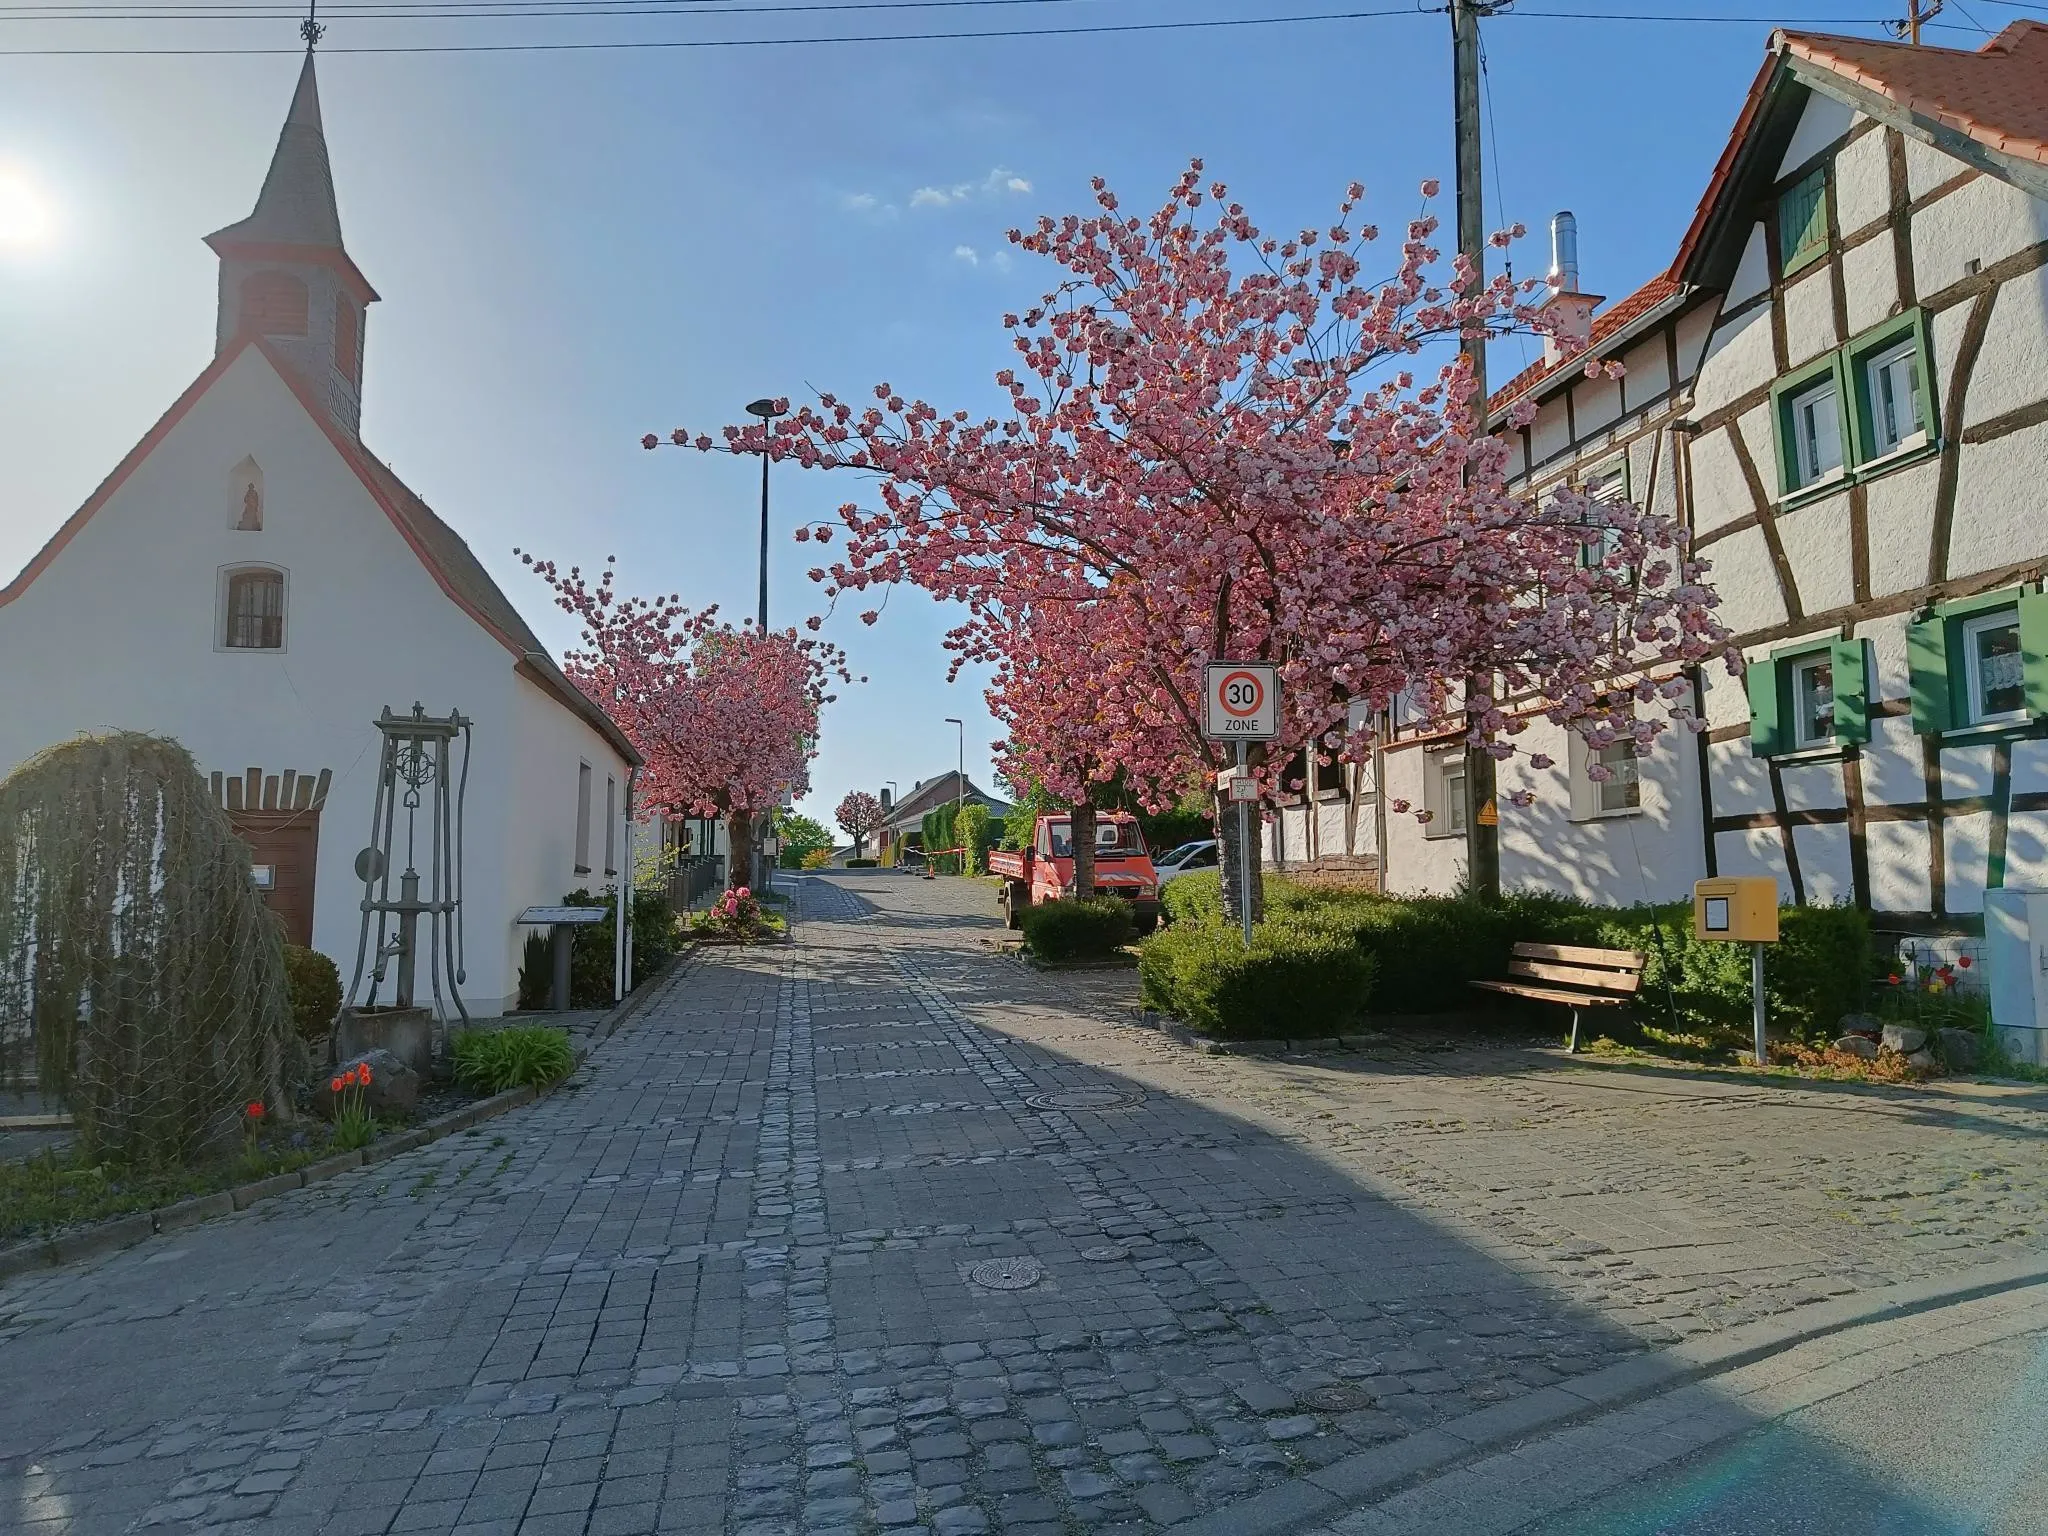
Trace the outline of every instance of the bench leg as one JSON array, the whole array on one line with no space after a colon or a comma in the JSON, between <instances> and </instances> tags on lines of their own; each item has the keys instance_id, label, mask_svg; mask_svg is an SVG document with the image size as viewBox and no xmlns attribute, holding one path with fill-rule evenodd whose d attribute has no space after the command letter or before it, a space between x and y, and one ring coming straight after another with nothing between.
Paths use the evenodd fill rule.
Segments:
<instances>
[{"instance_id":1,"label":"bench leg","mask_svg":"<svg viewBox=\"0 0 2048 1536\"><path fill-rule=\"evenodd\" d=\"M1568 1053L1573 1054L1578 1052L1579 1040L1580 1010L1575 1006L1571 1008L1571 1027L1568 1045Z\"/></svg>"}]
</instances>

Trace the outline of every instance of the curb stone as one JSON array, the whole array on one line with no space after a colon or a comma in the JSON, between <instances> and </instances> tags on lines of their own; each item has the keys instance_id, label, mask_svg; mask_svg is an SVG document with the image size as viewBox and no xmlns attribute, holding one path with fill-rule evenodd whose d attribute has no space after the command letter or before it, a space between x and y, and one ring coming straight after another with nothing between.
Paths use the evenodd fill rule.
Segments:
<instances>
[{"instance_id":1,"label":"curb stone","mask_svg":"<svg viewBox=\"0 0 2048 1536\"><path fill-rule=\"evenodd\" d=\"M1175 1527L1176 1536L1286 1536L1313 1521L1333 1520L1359 1505L1521 1442L1665 1392L1746 1366L1806 1343L1871 1323L1895 1320L1962 1302L2048 1284L2048 1255L1973 1267L1946 1277L1911 1282L1809 1305L1791 1314L1693 1338L1465 1415L1384 1445L1352 1454L1304 1476Z\"/></svg>"},{"instance_id":2,"label":"curb stone","mask_svg":"<svg viewBox=\"0 0 2048 1536\"><path fill-rule=\"evenodd\" d=\"M54 1237L0 1248L0 1282L35 1270L99 1256L138 1244L153 1235L181 1230L249 1207L258 1202L418 1148L536 1100L540 1096L532 1087L519 1087L468 1105L397 1135L380 1139L364 1150L341 1154L271 1177L151 1210L116 1217Z\"/></svg>"}]
</instances>

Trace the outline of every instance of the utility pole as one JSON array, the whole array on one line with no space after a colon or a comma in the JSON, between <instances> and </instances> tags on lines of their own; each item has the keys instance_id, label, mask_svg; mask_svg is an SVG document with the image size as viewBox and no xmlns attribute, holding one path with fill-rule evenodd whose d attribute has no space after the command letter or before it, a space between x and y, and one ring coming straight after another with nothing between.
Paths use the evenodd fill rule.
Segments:
<instances>
[{"instance_id":1,"label":"utility pole","mask_svg":"<svg viewBox=\"0 0 2048 1536\"><path fill-rule=\"evenodd\" d=\"M1904 20L1886 23L1888 29L1914 46L1921 46L1921 28L1943 10L1943 0L1933 0L1922 9L1922 0L1908 0L1908 15Z\"/></svg>"},{"instance_id":2,"label":"utility pole","mask_svg":"<svg viewBox=\"0 0 2048 1536\"><path fill-rule=\"evenodd\" d=\"M1470 293L1484 288L1486 239L1482 171L1479 20L1492 8L1481 0L1450 0L1454 55L1454 104L1456 155L1456 205L1458 251L1471 265ZM1468 744L1465 763L1467 887L1482 899L1498 896L1500 881L1495 761L1484 752ZM1462 350L1469 363L1477 430L1487 431L1486 337L1483 332L1463 338ZM1492 677L1476 674L1466 680L1468 723L1492 704Z\"/></svg>"}]
</instances>

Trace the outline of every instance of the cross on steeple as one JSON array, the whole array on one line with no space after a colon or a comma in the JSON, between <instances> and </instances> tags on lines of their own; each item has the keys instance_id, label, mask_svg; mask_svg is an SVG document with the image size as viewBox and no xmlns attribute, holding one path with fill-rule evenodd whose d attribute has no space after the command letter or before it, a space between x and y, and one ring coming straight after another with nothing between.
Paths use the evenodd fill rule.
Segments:
<instances>
[{"instance_id":1,"label":"cross on steeple","mask_svg":"<svg viewBox=\"0 0 2048 1536\"><path fill-rule=\"evenodd\" d=\"M309 0L308 14L299 27L299 33L304 40L310 53L324 35L327 27L317 22L317 0Z\"/></svg>"}]
</instances>

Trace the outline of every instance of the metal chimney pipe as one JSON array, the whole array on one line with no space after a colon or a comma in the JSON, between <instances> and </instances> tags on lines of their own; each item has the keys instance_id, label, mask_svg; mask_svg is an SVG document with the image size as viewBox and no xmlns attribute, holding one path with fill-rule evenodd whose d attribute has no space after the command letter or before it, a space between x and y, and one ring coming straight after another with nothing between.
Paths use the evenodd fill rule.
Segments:
<instances>
[{"instance_id":1,"label":"metal chimney pipe","mask_svg":"<svg viewBox=\"0 0 2048 1536\"><path fill-rule=\"evenodd\" d=\"M1551 221L1552 264L1547 277L1548 284L1553 292L1574 293L1580 292L1576 219L1570 210L1556 212Z\"/></svg>"}]
</instances>

